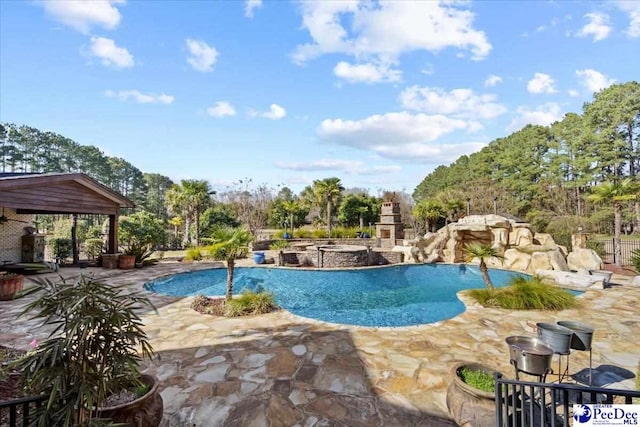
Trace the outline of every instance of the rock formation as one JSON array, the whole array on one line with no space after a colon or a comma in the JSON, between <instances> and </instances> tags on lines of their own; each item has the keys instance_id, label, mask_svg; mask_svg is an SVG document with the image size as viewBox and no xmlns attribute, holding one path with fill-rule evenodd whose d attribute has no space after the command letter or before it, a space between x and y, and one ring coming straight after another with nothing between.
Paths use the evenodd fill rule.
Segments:
<instances>
[{"instance_id":1,"label":"rock formation","mask_svg":"<svg viewBox=\"0 0 640 427\"><path fill-rule=\"evenodd\" d=\"M523 223L498 215L471 215L442 228L435 233L427 233L424 237L405 242L404 246L397 246L392 250L405 253L405 262L437 262L458 263L466 261L465 246L473 241L492 245L503 258L487 260L488 266L520 271L533 274L537 271L554 270L559 271L582 270L597 270L601 268L602 261L593 250L582 248L576 248L569 254L566 248L556 244L550 234L534 233L529 223Z\"/></svg>"}]
</instances>

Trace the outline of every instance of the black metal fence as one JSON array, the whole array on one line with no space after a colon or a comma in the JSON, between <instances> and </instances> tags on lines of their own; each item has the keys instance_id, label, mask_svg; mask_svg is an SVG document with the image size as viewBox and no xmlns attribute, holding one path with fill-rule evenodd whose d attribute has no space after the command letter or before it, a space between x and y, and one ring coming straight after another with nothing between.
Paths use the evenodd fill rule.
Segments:
<instances>
[{"instance_id":1,"label":"black metal fence","mask_svg":"<svg viewBox=\"0 0 640 427\"><path fill-rule=\"evenodd\" d=\"M30 397L5 401L0 401L0 425L10 427L25 427L34 425L35 420L33 415L36 410L39 409L47 398L46 396L39 396L35 397Z\"/></svg>"},{"instance_id":2,"label":"black metal fence","mask_svg":"<svg viewBox=\"0 0 640 427\"><path fill-rule=\"evenodd\" d=\"M540 383L505 379L500 374L496 378L496 427L520 427L531 426L550 427L561 426L566 427L572 424L573 410L573 404L610 404L617 403L631 404L634 398L640 399L640 391L624 390L583 386L577 384L555 383Z\"/></svg>"},{"instance_id":3,"label":"black metal fence","mask_svg":"<svg viewBox=\"0 0 640 427\"><path fill-rule=\"evenodd\" d=\"M625 266L632 265L631 259L633 255L633 250L640 250L640 240L621 240L621 265ZM601 239L595 238L589 238L588 242L596 242L601 243L604 247L604 251L603 262L610 263L614 263L616 262L614 250L614 239L612 238Z\"/></svg>"}]
</instances>

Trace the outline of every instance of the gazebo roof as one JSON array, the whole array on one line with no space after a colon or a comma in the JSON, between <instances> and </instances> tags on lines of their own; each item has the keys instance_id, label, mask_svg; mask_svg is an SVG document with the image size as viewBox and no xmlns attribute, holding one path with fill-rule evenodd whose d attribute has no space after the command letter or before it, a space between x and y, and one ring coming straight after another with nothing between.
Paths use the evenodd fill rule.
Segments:
<instances>
[{"instance_id":1,"label":"gazebo roof","mask_svg":"<svg viewBox=\"0 0 640 427\"><path fill-rule=\"evenodd\" d=\"M16 209L20 213L76 213L118 215L120 208L132 208L136 205L130 200L83 173L44 173L40 174L28 173L0 173L0 206Z\"/></svg>"}]
</instances>

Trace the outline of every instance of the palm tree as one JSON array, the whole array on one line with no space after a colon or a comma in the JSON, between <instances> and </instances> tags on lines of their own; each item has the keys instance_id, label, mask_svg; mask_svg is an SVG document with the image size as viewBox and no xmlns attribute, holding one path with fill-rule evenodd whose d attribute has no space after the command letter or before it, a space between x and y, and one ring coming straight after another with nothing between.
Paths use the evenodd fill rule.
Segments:
<instances>
[{"instance_id":1,"label":"palm tree","mask_svg":"<svg viewBox=\"0 0 640 427\"><path fill-rule=\"evenodd\" d=\"M284 209L290 216L290 223L291 233L293 236L294 224L294 219L295 215L301 208L301 207L300 203L296 200L286 200L282 202L282 205Z\"/></svg>"},{"instance_id":2,"label":"palm tree","mask_svg":"<svg viewBox=\"0 0 640 427\"><path fill-rule=\"evenodd\" d=\"M215 229L212 234L212 238L214 242L211 251L213 258L219 260L225 260L227 263L227 277L226 300L231 300L233 295L233 281L235 264L235 260L246 256L249 244L253 238L249 230L244 227L234 228L226 226L222 226Z\"/></svg>"},{"instance_id":3,"label":"palm tree","mask_svg":"<svg viewBox=\"0 0 640 427\"><path fill-rule=\"evenodd\" d=\"M412 214L417 218L419 222L423 222L425 225L425 231L430 233L431 229L431 225L440 218L444 217L444 209L440 202L436 200L430 199L424 199L419 202L413 209Z\"/></svg>"},{"instance_id":4,"label":"palm tree","mask_svg":"<svg viewBox=\"0 0 640 427\"><path fill-rule=\"evenodd\" d=\"M631 178L627 178L617 182L605 182L592 189L592 194L587 196L588 200L598 203L604 202L613 204L614 216L614 254L616 266L621 266L621 240L622 218L622 201L636 200L636 193L637 187Z\"/></svg>"},{"instance_id":5,"label":"palm tree","mask_svg":"<svg viewBox=\"0 0 640 427\"><path fill-rule=\"evenodd\" d=\"M480 262L479 269L485 284L488 289L493 290L494 288L488 273L488 268L485 260L496 258L500 259L504 258L498 253L497 249L487 244L482 244L478 242L472 242L467 244L466 244L464 249L466 254L467 261L469 262L475 258L479 258Z\"/></svg>"},{"instance_id":6,"label":"palm tree","mask_svg":"<svg viewBox=\"0 0 640 427\"><path fill-rule=\"evenodd\" d=\"M364 226L364 215L368 213L369 209L369 206L361 206L355 209L358 213L359 217L359 226L360 230L362 230Z\"/></svg>"},{"instance_id":7,"label":"palm tree","mask_svg":"<svg viewBox=\"0 0 640 427\"><path fill-rule=\"evenodd\" d=\"M168 220L168 223L174 227L174 238L177 245L178 239L178 227L183 226L184 222L183 218L179 216L175 216Z\"/></svg>"},{"instance_id":8,"label":"palm tree","mask_svg":"<svg viewBox=\"0 0 640 427\"><path fill-rule=\"evenodd\" d=\"M177 183L168 189L166 195L166 202L170 210L175 214L184 217L185 231L183 238L183 244L186 246L193 242L190 235L191 219L195 219L195 244L199 246L199 225L200 211L208 205L210 192L210 184L204 180L182 180L179 186Z\"/></svg>"},{"instance_id":9,"label":"palm tree","mask_svg":"<svg viewBox=\"0 0 640 427\"><path fill-rule=\"evenodd\" d=\"M339 178L333 177L331 178L326 178L322 180L316 180L313 182L314 192L318 199L326 203L327 209L327 229L328 237L331 237L332 215L332 208L335 201L336 203L344 190Z\"/></svg>"}]
</instances>

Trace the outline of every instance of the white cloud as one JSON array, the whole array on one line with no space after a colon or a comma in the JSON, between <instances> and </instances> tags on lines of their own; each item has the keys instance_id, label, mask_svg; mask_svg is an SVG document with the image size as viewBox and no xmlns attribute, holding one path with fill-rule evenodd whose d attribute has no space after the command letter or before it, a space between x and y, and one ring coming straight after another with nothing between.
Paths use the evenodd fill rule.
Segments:
<instances>
[{"instance_id":1,"label":"white cloud","mask_svg":"<svg viewBox=\"0 0 640 427\"><path fill-rule=\"evenodd\" d=\"M104 92L107 97L116 98L122 101L126 101L131 98L138 103L143 104L157 103L158 104L171 104L175 100L174 96L163 94L158 95L152 94L144 94L137 90L124 90L118 91L108 90Z\"/></svg>"},{"instance_id":2,"label":"white cloud","mask_svg":"<svg viewBox=\"0 0 640 427\"><path fill-rule=\"evenodd\" d=\"M110 30L116 29L119 24L121 19L120 11L114 6L118 4L124 4L125 0L48 0L38 3L43 6L45 10L53 19L66 25L84 34L88 34L93 26L97 26Z\"/></svg>"},{"instance_id":3,"label":"white cloud","mask_svg":"<svg viewBox=\"0 0 640 427\"><path fill-rule=\"evenodd\" d=\"M300 171L340 171L348 174L357 175L367 175L386 174L399 172L402 168L398 165L380 166L372 166L362 161L345 160L335 159L320 159L312 162L307 162L289 163L280 161L275 163L275 166L281 169Z\"/></svg>"},{"instance_id":4,"label":"white cloud","mask_svg":"<svg viewBox=\"0 0 640 427\"><path fill-rule=\"evenodd\" d=\"M485 87L493 87L502 82L503 81L502 77L495 75L489 75L485 81L484 84Z\"/></svg>"},{"instance_id":5,"label":"white cloud","mask_svg":"<svg viewBox=\"0 0 640 427\"><path fill-rule=\"evenodd\" d=\"M284 118L286 115L286 110L282 107L277 104L271 104L269 111L261 113L252 110L249 112L250 116L255 117L260 117L269 119L274 120L278 120Z\"/></svg>"},{"instance_id":6,"label":"white cloud","mask_svg":"<svg viewBox=\"0 0 640 427\"><path fill-rule=\"evenodd\" d=\"M335 66L333 71L336 76L350 83L368 83L368 84L384 82L395 82L401 80L402 72L399 70L390 68L389 65L377 65L372 63L356 64L352 64L342 61Z\"/></svg>"},{"instance_id":7,"label":"white cloud","mask_svg":"<svg viewBox=\"0 0 640 427\"><path fill-rule=\"evenodd\" d=\"M325 119L320 125L317 132L320 139L325 142L352 147L377 151L377 147L384 146L400 146L413 143L422 143L436 140L440 137L459 129L470 130L473 126L467 121L455 119L442 115L413 114L406 112L399 112L371 116L361 120Z\"/></svg>"},{"instance_id":8,"label":"white cloud","mask_svg":"<svg viewBox=\"0 0 640 427\"><path fill-rule=\"evenodd\" d=\"M402 53L418 50L437 52L450 47L471 53L472 59L484 59L489 53L492 47L483 31L476 30L473 25L474 14L465 8L465 2L408 1L380 1L376 3L364 0L345 0L343 1L308 1L302 3L302 27L309 31L312 42L298 46L293 54L294 63L302 63L327 53L342 53L353 56L360 60L374 59L380 63L394 63ZM344 20L351 23L347 29L343 24Z\"/></svg>"},{"instance_id":9,"label":"white cloud","mask_svg":"<svg viewBox=\"0 0 640 427\"><path fill-rule=\"evenodd\" d=\"M549 24L545 24L541 25L536 28L536 32L544 32L551 29L552 28L556 27L560 21L560 19L558 18L553 18L550 22Z\"/></svg>"},{"instance_id":10,"label":"white cloud","mask_svg":"<svg viewBox=\"0 0 640 427\"><path fill-rule=\"evenodd\" d=\"M209 72L213 71L214 65L218 57L219 53L215 48L200 40L186 39L186 46L190 54L186 61L196 70L203 72Z\"/></svg>"},{"instance_id":11,"label":"white cloud","mask_svg":"<svg viewBox=\"0 0 640 427\"><path fill-rule=\"evenodd\" d=\"M636 38L640 37L640 3L636 0L619 0L615 3L619 9L629 14L630 23L626 32L629 37Z\"/></svg>"},{"instance_id":12,"label":"white cloud","mask_svg":"<svg viewBox=\"0 0 640 427\"><path fill-rule=\"evenodd\" d=\"M556 103L550 102L539 106L535 109L523 106L517 108L517 116L515 117L507 128L507 131L513 132L520 129L528 124L546 126L556 121L561 120L563 115L561 112L560 106Z\"/></svg>"},{"instance_id":13,"label":"white cloud","mask_svg":"<svg viewBox=\"0 0 640 427\"><path fill-rule=\"evenodd\" d=\"M235 116L237 113L234 107L227 101L218 101L214 107L207 108L207 114L213 117L220 118L230 116Z\"/></svg>"},{"instance_id":14,"label":"white cloud","mask_svg":"<svg viewBox=\"0 0 640 427\"><path fill-rule=\"evenodd\" d=\"M608 77L601 73L595 70L591 69L584 69L582 70L576 70L576 74L580 81L579 82L582 86L586 87L591 93L597 92L613 84L616 80Z\"/></svg>"},{"instance_id":15,"label":"white cloud","mask_svg":"<svg viewBox=\"0 0 640 427\"><path fill-rule=\"evenodd\" d=\"M262 0L246 0L245 3L245 16L249 18L253 18L254 9L256 9L262 6Z\"/></svg>"},{"instance_id":16,"label":"white cloud","mask_svg":"<svg viewBox=\"0 0 640 427\"><path fill-rule=\"evenodd\" d=\"M527 85L527 89L529 93L537 94L542 93L554 93L558 91L554 87L554 79L550 75L542 73L535 73L534 78L529 81Z\"/></svg>"},{"instance_id":17,"label":"white cloud","mask_svg":"<svg viewBox=\"0 0 640 427\"><path fill-rule=\"evenodd\" d=\"M578 97L580 92L574 89L569 89L568 92L569 96L574 97Z\"/></svg>"},{"instance_id":18,"label":"white cloud","mask_svg":"<svg viewBox=\"0 0 640 427\"><path fill-rule=\"evenodd\" d=\"M593 37L594 42L606 39L609 35L612 29L609 24L610 22L608 14L594 12L585 14L583 17L589 21L575 35L579 37Z\"/></svg>"},{"instance_id":19,"label":"white cloud","mask_svg":"<svg viewBox=\"0 0 640 427\"><path fill-rule=\"evenodd\" d=\"M433 164L444 164L449 163L455 160L460 156L475 153L484 147L487 143L477 142L467 142L469 143L451 144L427 144L415 143L403 145L400 149L393 146L381 146L376 148L376 152L381 156L392 160L417 161Z\"/></svg>"},{"instance_id":20,"label":"white cloud","mask_svg":"<svg viewBox=\"0 0 640 427\"><path fill-rule=\"evenodd\" d=\"M447 92L439 88L434 88L413 86L405 89L400 95L401 102L404 107L411 110L428 113L449 114L463 118L481 118L485 119L497 117L507 111L503 105L495 102L497 96L490 94L475 95L471 89L457 89Z\"/></svg>"},{"instance_id":21,"label":"white cloud","mask_svg":"<svg viewBox=\"0 0 640 427\"><path fill-rule=\"evenodd\" d=\"M101 59L101 63L106 66L112 66L118 68L129 68L135 66L134 58L126 48L120 47L115 44L114 40L102 37L91 37L90 41L91 43L89 51L90 55Z\"/></svg>"}]
</instances>

